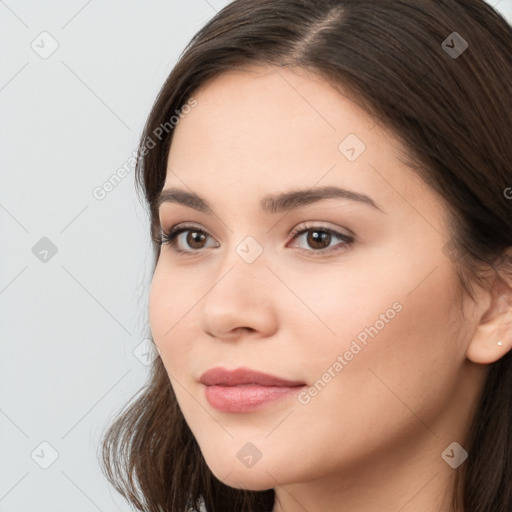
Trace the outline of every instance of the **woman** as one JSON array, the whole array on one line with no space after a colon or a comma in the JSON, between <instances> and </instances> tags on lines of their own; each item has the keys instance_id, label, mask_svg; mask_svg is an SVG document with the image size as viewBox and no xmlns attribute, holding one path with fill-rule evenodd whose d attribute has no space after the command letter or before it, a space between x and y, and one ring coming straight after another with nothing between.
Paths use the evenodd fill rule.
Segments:
<instances>
[{"instance_id":1,"label":"woman","mask_svg":"<svg viewBox=\"0 0 512 512\"><path fill-rule=\"evenodd\" d=\"M237 0L218 13L192 40L162 88L150 114L139 146L138 183L148 204L156 261L149 298L150 329L158 352L147 389L117 419L105 436L103 447L104 470L112 485L140 510L183 512L190 508L217 511L378 511L505 512L512 510L512 357L512 116L512 27L482 0Z\"/></svg>"}]
</instances>

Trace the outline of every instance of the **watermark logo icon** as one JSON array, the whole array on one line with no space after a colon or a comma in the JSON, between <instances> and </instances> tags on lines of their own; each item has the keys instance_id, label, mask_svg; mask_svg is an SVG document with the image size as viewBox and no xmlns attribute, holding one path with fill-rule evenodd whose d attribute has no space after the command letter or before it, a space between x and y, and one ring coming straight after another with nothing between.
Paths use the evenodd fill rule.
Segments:
<instances>
[{"instance_id":1,"label":"watermark logo icon","mask_svg":"<svg viewBox=\"0 0 512 512\"><path fill-rule=\"evenodd\" d=\"M59 45L57 41L51 34L46 31L42 31L31 43L31 47L39 56L41 58L45 60L47 59L58 49Z\"/></svg>"},{"instance_id":2,"label":"watermark logo icon","mask_svg":"<svg viewBox=\"0 0 512 512\"><path fill-rule=\"evenodd\" d=\"M468 457L468 453L461 445L456 442L453 442L442 452L441 457L454 469L458 468Z\"/></svg>"},{"instance_id":3,"label":"watermark logo icon","mask_svg":"<svg viewBox=\"0 0 512 512\"><path fill-rule=\"evenodd\" d=\"M134 356L145 366L150 366L156 358L156 356L152 341L150 338L145 338L142 342L137 345L133 351Z\"/></svg>"},{"instance_id":4,"label":"watermark logo icon","mask_svg":"<svg viewBox=\"0 0 512 512\"><path fill-rule=\"evenodd\" d=\"M58 250L56 245L47 237L42 237L32 248L32 252L41 262L46 263L55 256Z\"/></svg>"},{"instance_id":5,"label":"watermark logo icon","mask_svg":"<svg viewBox=\"0 0 512 512\"><path fill-rule=\"evenodd\" d=\"M237 457L246 467L251 468L262 458L262 452L252 443L248 441L237 453Z\"/></svg>"},{"instance_id":6,"label":"watermark logo icon","mask_svg":"<svg viewBox=\"0 0 512 512\"><path fill-rule=\"evenodd\" d=\"M461 35L456 32L452 32L442 43L442 47L444 50L451 58L456 59L466 51L468 47L468 43Z\"/></svg>"},{"instance_id":7,"label":"watermark logo icon","mask_svg":"<svg viewBox=\"0 0 512 512\"><path fill-rule=\"evenodd\" d=\"M43 441L33 450L31 454L31 458L43 469L47 469L56 461L59 456L57 451L49 442Z\"/></svg>"},{"instance_id":8,"label":"watermark logo icon","mask_svg":"<svg viewBox=\"0 0 512 512\"><path fill-rule=\"evenodd\" d=\"M350 134L339 144L338 149L347 159L352 162L356 160L366 149L365 144L354 133Z\"/></svg>"},{"instance_id":9,"label":"watermark logo icon","mask_svg":"<svg viewBox=\"0 0 512 512\"><path fill-rule=\"evenodd\" d=\"M263 252L263 248L252 236L248 236L236 247L236 251L238 255L248 263L253 263Z\"/></svg>"}]
</instances>

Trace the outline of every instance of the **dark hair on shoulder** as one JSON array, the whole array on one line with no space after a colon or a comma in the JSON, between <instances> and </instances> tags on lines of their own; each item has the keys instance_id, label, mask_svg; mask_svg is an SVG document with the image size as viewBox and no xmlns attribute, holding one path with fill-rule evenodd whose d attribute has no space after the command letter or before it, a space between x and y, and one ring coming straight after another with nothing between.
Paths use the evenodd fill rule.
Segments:
<instances>
[{"instance_id":1,"label":"dark hair on shoulder","mask_svg":"<svg viewBox=\"0 0 512 512\"><path fill-rule=\"evenodd\" d=\"M159 255L159 220L155 202L165 182L167 158L173 133L168 120L192 98L195 91L223 72L257 64L308 69L336 86L395 134L408 150L406 162L445 202L452 237L445 246L465 290L472 296L472 284L482 281L488 268L498 275L512 276L512 262L506 251L512 244L512 28L504 18L483 0L236 0L217 13L191 40L159 92L139 141L136 184L149 208L155 263ZM147 384L115 419L102 440L102 470L112 485L137 509L152 512L187 512L191 506L198 509L202 498L208 512L271 512L274 502L274 490L248 491L228 487L212 475L182 414L160 357L155 358ZM466 442L469 457L457 470L453 507L464 512L512 512L512 356L510 352L491 366ZM454 31L469 44L461 55L450 54L446 47L455 48Z\"/></svg>"}]
</instances>

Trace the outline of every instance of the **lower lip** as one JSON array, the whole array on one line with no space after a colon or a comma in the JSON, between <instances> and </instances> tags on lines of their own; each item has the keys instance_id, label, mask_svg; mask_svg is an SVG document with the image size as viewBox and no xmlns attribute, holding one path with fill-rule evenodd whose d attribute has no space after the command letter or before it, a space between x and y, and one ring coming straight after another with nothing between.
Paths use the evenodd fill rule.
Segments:
<instances>
[{"instance_id":1,"label":"lower lip","mask_svg":"<svg viewBox=\"0 0 512 512\"><path fill-rule=\"evenodd\" d=\"M268 404L282 400L296 394L303 386L284 387L278 386L245 385L233 386L222 386L212 385L210 386L205 386L206 399L212 407L222 412L235 413L242 413L254 411Z\"/></svg>"}]
</instances>

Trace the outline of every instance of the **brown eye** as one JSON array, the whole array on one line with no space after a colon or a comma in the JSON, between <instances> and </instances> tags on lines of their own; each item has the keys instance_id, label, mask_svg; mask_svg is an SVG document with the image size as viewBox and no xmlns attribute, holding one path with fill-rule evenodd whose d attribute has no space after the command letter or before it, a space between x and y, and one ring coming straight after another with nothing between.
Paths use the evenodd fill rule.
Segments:
<instances>
[{"instance_id":1,"label":"brown eye","mask_svg":"<svg viewBox=\"0 0 512 512\"><path fill-rule=\"evenodd\" d=\"M206 239L206 236L204 232L197 230L199 231L188 230L188 234L186 237L186 244L190 247L194 249L201 249Z\"/></svg>"},{"instance_id":2,"label":"brown eye","mask_svg":"<svg viewBox=\"0 0 512 512\"><path fill-rule=\"evenodd\" d=\"M318 256L336 251L341 249L345 249L354 243L354 238L331 229L319 226L315 227L310 227L306 225L301 225L292 232L294 242L299 249ZM337 241L339 243L332 244Z\"/></svg>"},{"instance_id":3,"label":"brown eye","mask_svg":"<svg viewBox=\"0 0 512 512\"><path fill-rule=\"evenodd\" d=\"M331 234L325 231L317 230L309 230L307 238L307 242L310 247L316 249L325 249L329 247L331 240Z\"/></svg>"},{"instance_id":4,"label":"brown eye","mask_svg":"<svg viewBox=\"0 0 512 512\"><path fill-rule=\"evenodd\" d=\"M201 250L208 247L206 244L211 237L208 233L194 226L182 226L180 227L174 227L168 232L162 230L160 238L160 244L165 244L170 246L176 253L187 253L192 254L197 252L201 252Z\"/></svg>"}]
</instances>

